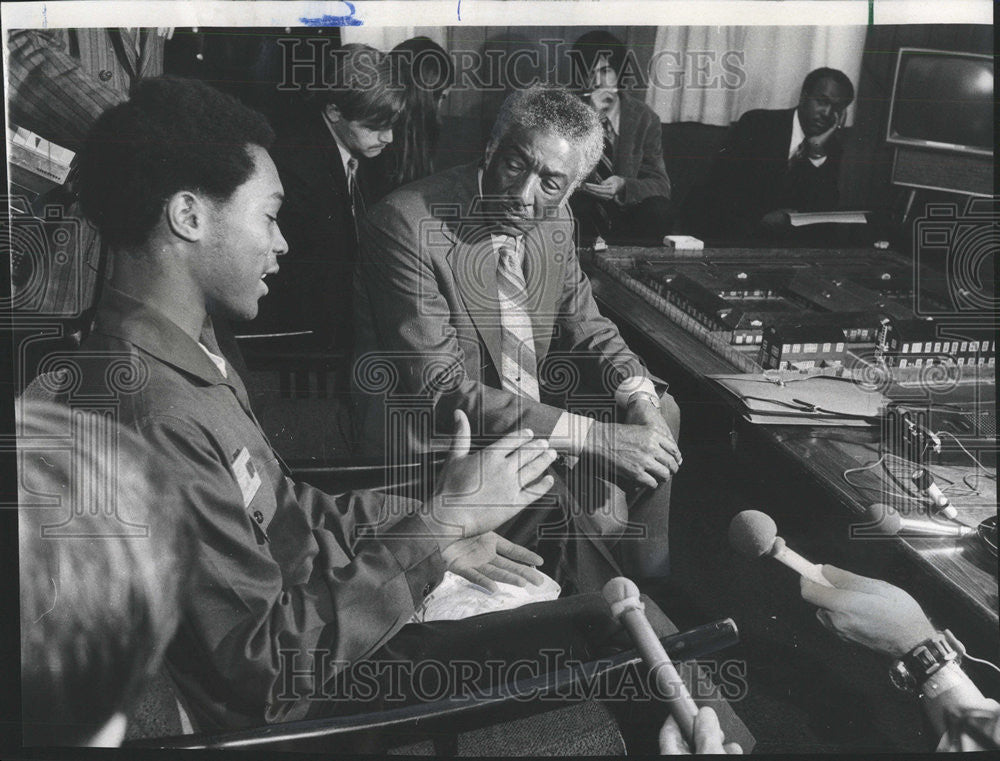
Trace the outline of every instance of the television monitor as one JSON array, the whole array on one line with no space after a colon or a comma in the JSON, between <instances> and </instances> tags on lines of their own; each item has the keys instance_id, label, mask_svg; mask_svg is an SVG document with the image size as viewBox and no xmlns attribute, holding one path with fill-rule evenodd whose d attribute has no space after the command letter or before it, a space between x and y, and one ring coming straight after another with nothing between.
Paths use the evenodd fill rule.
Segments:
<instances>
[{"instance_id":1,"label":"television monitor","mask_svg":"<svg viewBox=\"0 0 1000 761\"><path fill-rule=\"evenodd\" d=\"M976 54L913 48L903 48L899 51L889 114L887 140L891 144L977 156L992 156L994 143L994 65L992 56Z\"/></svg>"}]
</instances>

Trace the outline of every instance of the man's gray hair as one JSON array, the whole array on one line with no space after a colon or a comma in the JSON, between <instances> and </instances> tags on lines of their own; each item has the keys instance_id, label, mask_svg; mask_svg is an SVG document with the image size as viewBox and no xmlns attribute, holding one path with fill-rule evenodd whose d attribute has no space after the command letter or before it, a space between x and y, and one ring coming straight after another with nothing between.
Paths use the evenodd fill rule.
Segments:
<instances>
[{"instance_id":1,"label":"man's gray hair","mask_svg":"<svg viewBox=\"0 0 1000 761\"><path fill-rule=\"evenodd\" d=\"M487 164L503 139L514 126L527 131L537 130L552 133L563 138L582 151L582 161L578 175L574 180L573 188L589 175L601 157L603 150L604 134L598 115L590 106L565 88L546 85L535 85L527 89L515 91L503 103L492 131L485 158Z\"/></svg>"}]
</instances>

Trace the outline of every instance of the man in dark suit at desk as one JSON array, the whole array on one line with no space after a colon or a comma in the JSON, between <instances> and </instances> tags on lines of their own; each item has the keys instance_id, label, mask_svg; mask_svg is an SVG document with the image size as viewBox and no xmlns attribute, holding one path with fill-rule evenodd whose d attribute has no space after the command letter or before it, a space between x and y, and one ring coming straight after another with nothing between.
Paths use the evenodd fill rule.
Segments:
<instances>
[{"instance_id":1,"label":"man in dark suit at desk","mask_svg":"<svg viewBox=\"0 0 1000 761\"><path fill-rule=\"evenodd\" d=\"M393 139L392 126L404 107L404 92L390 86L389 62L375 49L362 45L349 45L332 52L328 61L332 87L316 95L297 117L278 126L278 137L271 151L287 196L278 220L290 248L273 283L270 300L262 305L261 314L253 328L254 333L312 331L308 346L322 349L333 348L349 354L353 333L351 326L351 281L357 249L357 226L368 205L379 194L372 161Z\"/></svg>"},{"instance_id":2,"label":"man in dark suit at desk","mask_svg":"<svg viewBox=\"0 0 1000 761\"><path fill-rule=\"evenodd\" d=\"M571 197L570 204L578 223L581 242L590 243L599 235L607 241L659 245L672 223L671 184L664 165L660 119L650 108L619 88L627 49L623 43L608 32L594 31L582 35L573 46L574 64L580 67L585 86L585 100L599 115L604 133L604 148L597 166Z\"/></svg>"},{"instance_id":3,"label":"man in dark suit at desk","mask_svg":"<svg viewBox=\"0 0 1000 761\"><path fill-rule=\"evenodd\" d=\"M854 99L854 86L842 71L821 67L809 73L803 83L797 107L783 110L752 110L743 115L735 126L730 142L720 153L706 188L692 194L688 214L697 234L707 237L732 235L758 237L782 237L790 231L788 212L827 211L836 209L839 202L838 180L842 148L839 136L847 108Z\"/></svg>"},{"instance_id":4,"label":"man in dark suit at desk","mask_svg":"<svg viewBox=\"0 0 1000 761\"><path fill-rule=\"evenodd\" d=\"M358 356L355 372L366 449L380 455L413 454L432 446L417 410L408 413L411 426L388 433L385 413L388 389L372 386L388 362L398 387L393 391L433 414L434 431L449 431L454 410L464 410L472 423L474 437L494 438L521 427L547 439L562 455L583 456L589 478L566 472L567 480L601 484L600 509L579 519L596 521L599 533L618 537L625 521L625 495L595 475L615 475L629 496L627 518L646 532L646 539L617 542L626 570L639 577L663 576L667 571L667 523L671 477L682 462L676 442L680 412L669 394L658 395L640 359L626 346L615 325L599 313L574 248L572 222L564 203L597 163L604 136L596 113L568 90L537 87L511 94L501 110L482 161L455 168L401 188L371 210L362 227L359 266L355 286ZM614 422L595 421L585 414L598 408L615 413Z\"/></svg>"}]
</instances>

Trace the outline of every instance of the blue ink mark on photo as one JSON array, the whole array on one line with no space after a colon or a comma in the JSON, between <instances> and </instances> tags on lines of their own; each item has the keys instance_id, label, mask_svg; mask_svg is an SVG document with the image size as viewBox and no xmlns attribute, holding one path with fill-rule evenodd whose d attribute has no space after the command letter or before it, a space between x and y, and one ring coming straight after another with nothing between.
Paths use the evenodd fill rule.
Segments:
<instances>
[{"instance_id":1,"label":"blue ink mark on photo","mask_svg":"<svg viewBox=\"0 0 1000 761\"><path fill-rule=\"evenodd\" d=\"M461 0L458 0L457 9L457 15L458 21L461 21Z\"/></svg>"},{"instance_id":2,"label":"blue ink mark on photo","mask_svg":"<svg viewBox=\"0 0 1000 761\"><path fill-rule=\"evenodd\" d=\"M350 14L346 16L337 16L325 15L317 17L306 17L300 18L300 22L305 26L320 27L332 27L359 26L363 25L363 21L354 17L355 9L354 5L349 2L343 2L350 10Z\"/></svg>"}]
</instances>

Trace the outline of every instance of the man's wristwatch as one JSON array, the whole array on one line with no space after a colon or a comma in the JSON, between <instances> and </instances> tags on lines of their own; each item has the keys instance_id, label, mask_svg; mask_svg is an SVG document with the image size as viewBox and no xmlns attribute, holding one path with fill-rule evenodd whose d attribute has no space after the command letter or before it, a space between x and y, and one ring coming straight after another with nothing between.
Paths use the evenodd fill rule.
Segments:
<instances>
[{"instance_id":1,"label":"man's wristwatch","mask_svg":"<svg viewBox=\"0 0 1000 761\"><path fill-rule=\"evenodd\" d=\"M654 394L652 394L647 391L635 391L628 398L626 407L630 406L640 399L644 399L649 401L655 409L661 409L661 404L660 399Z\"/></svg>"},{"instance_id":2,"label":"man's wristwatch","mask_svg":"<svg viewBox=\"0 0 1000 761\"><path fill-rule=\"evenodd\" d=\"M917 693L929 677L951 662L961 663L960 645L949 630L945 630L922 642L903 656L893 664L890 673L890 679L897 688L909 692Z\"/></svg>"}]
</instances>

